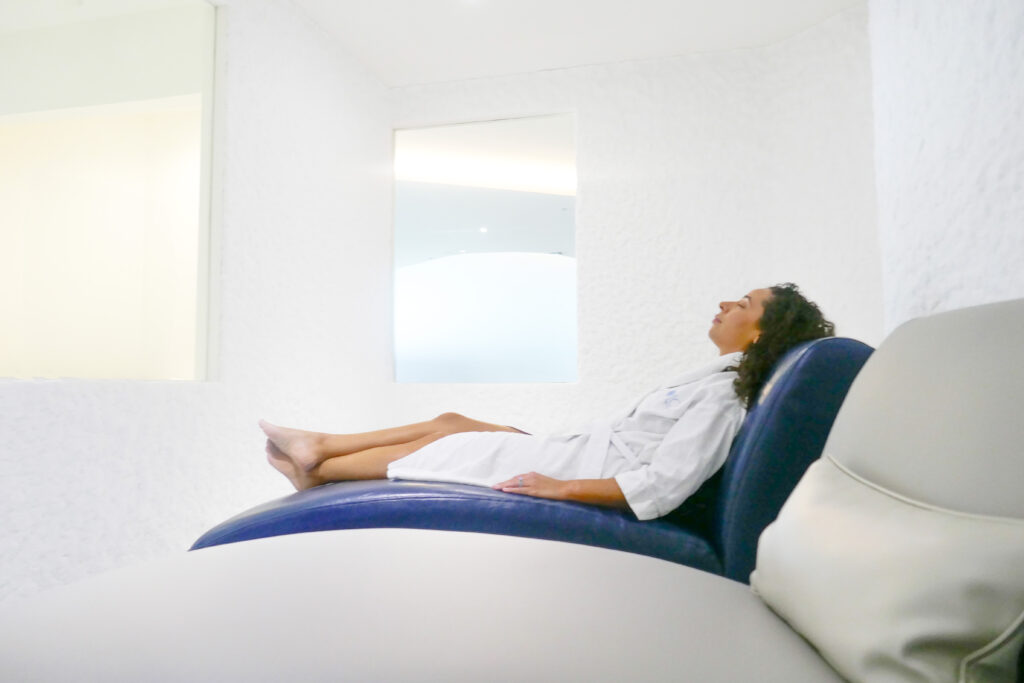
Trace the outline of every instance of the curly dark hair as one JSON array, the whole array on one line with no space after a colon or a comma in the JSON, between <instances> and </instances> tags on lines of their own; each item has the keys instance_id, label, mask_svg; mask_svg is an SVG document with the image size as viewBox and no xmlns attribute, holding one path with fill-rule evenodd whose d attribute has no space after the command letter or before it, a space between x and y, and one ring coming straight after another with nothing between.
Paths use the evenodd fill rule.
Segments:
<instances>
[{"instance_id":1,"label":"curly dark hair","mask_svg":"<svg viewBox=\"0 0 1024 683\"><path fill-rule=\"evenodd\" d=\"M789 349L800 343L818 338L834 336L834 325L824 317L818 306L804 297L794 283L785 283L770 287L772 295L764 304L764 311L758 323L760 334L757 340L748 346L742 359L736 368L737 376L734 382L735 391L743 404L748 408L752 405L776 363Z\"/></svg>"}]
</instances>

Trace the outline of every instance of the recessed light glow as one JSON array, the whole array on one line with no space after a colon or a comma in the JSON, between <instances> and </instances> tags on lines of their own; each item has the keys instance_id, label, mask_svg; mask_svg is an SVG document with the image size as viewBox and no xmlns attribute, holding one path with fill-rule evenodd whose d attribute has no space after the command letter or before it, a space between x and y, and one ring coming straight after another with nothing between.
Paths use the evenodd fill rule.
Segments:
<instances>
[{"instance_id":1,"label":"recessed light glow","mask_svg":"<svg viewBox=\"0 0 1024 683\"><path fill-rule=\"evenodd\" d=\"M396 180L511 190L570 196L574 196L576 192L576 171L574 165L554 162L534 161L487 156L448 155L398 148L395 157Z\"/></svg>"}]
</instances>

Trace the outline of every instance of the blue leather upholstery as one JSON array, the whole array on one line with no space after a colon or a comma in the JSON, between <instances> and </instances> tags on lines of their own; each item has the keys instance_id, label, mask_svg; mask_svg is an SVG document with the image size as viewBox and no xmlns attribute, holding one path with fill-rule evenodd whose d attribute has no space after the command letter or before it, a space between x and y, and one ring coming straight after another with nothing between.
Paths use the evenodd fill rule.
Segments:
<instances>
[{"instance_id":1,"label":"blue leather upholstery","mask_svg":"<svg viewBox=\"0 0 1024 683\"><path fill-rule=\"evenodd\" d=\"M815 340L793 348L782 358L748 414L722 469L710 533L711 540L723 561L725 576L746 583L755 565L757 541L764 528L775 519L781 507L809 465L820 456L837 413L854 378L872 352L871 347L851 339L834 337Z\"/></svg>"},{"instance_id":2,"label":"blue leather upholstery","mask_svg":"<svg viewBox=\"0 0 1024 683\"><path fill-rule=\"evenodd\" d=\"M706 539L665 521L638 522L631 513L581 504L525 497L476 486L431 482L371 480L331 483L258 506L213 528L196 541L192 549L282 534L338 529L397 527L480 532L566 541L646 554L720 574L722 570L717 554Z\"/></svg>"},{"instance_id":3,"label":"blue leather upholstery","mask_svg":"<svg viewBox=\"0 0 1024 683\"><path fill-rule=\"evenodd\" d=\"M567 502L530 498L479 487L446 483L380 480L333 483L294 494L251 509L212 528L195 542L193 549L277 535L334 529L390 527L468 531L531 537L579 543L649 555L746 582L754 564L757 538L774 517L808 465L819 456L837 411L853 379L872 349L852 339L831 338L812 341L792 349L780 362L740 431L723 470L677 511L664 519L640 522L631 513Z\"/></svg>"}]
</instances>

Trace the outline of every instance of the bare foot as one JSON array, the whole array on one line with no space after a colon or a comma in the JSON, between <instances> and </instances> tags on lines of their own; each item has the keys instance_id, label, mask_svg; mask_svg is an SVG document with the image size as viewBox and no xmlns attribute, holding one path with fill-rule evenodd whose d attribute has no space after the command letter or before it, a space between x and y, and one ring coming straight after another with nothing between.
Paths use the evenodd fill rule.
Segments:
<instances>
[{"instance_id":1,"label":"bare foot","mask_svg":"<svg viewBox=\"0 0 1024 683\"><path fill-rule=\"evenodd\" d=\"M285 476L296 489L300 491L300 487L297 477L297 470L293 462L274 447L272 443L268 440L266 449L267 459L269 464Z\"/></svg>"},{"instance_id":2,"label":"bare foot","mask_svg":"<svg viewBox=\"0 0 1024 683\"><path fill-rule=\"evenodd\" d=\"M290 458L276 447L269 439L266 444L267 461L287 478L298 491L314 487L322 483L313 475L298 468Z\"/></svg>"},{"instance_id":3,"label":"bare foot","mask_svg":"<svg viewBox=\"0 0 1024 683\"><path fill-rule=\"evenodd\" d=\"M309 472L322 462L324 454L320 451L320 445L325 435L320 433L288 428L275 425L260 419L259 425L270 441L278 450L281 454L290 459L297 469L304 472Z\"/></svg>"}]
</instances>

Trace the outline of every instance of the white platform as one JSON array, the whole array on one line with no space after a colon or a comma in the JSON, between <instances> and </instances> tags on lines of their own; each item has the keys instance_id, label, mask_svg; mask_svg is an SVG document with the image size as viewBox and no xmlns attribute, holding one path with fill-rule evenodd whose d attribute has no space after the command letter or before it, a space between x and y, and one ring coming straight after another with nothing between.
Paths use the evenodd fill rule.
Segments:
<instances>
[{"instance_id":1,"label":"white platform","mask_svg":"<svg viewBox=\"0 0 1024 683\"><path fill-rule=\"evenodd\" d=\"M332 531L270 538L210 548L102 576L11 605L0 615L0 681L197 681L646 680L823 682L839 680L804 641L794 634L743 585L650 557L565 543L469 533L390 529Z\"/></svg>"}]
</instances>

